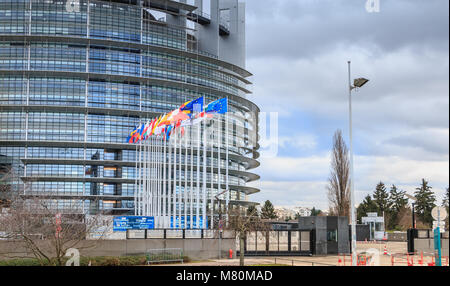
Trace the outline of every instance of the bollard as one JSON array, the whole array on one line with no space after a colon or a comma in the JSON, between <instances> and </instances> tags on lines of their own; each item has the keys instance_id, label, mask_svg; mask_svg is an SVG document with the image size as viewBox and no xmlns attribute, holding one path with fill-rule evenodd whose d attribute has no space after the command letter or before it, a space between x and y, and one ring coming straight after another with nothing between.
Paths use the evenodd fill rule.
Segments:
<instances>
[{"instance_id":1,"label":"bollard","mask_svg":"<svg viewBox=\"0 0 450 286\"><path fill-rule=\"evenodd\" d=\"M391 266L394 266L395 264L394 260L394 256L392 254L391 259Z\"/></svg>"},{"instance_id":2,"label":"bollard","mask_svg":"<svg viewBox=\"0 0 450 286\"><path fill-rule=\"evenodd\" d=\"M343 266L341 265L342 263L342 258L341 260L339 253L338 255L338 266Z\"/></svg>"},{"instance_id":3,"label":"bollard","mask_svg":"<svg viewBox=\"0 0 450 286\"><path fill-rule=\"evenodd\" d=\"M421 253L421 257L419 261L419 265L423 266L424 261L423 250Z\"/></svg>"},{"instance_id":4,"label":"bollard","mask_svg":"<svg viewBox=\"0 0 450 286\"><path fill-rule=\"evenodd\" d=\"M229 259L232 259L233 257L233 250L231 249L229 249Z\"/></svg>"}]
</instances>

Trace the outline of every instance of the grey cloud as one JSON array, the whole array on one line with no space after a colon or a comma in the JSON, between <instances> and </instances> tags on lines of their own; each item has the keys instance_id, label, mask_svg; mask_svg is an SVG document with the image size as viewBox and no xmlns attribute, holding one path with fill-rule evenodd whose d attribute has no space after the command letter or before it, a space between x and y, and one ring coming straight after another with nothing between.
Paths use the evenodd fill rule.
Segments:
<instances>
[{"instance_id":1,"label":"grey cloud","mask_svg":"<svg viewBox=\"0 0 450 286\"><path fill-rule=\"evenodd\" d=\"M442 50L448 50L448 1L436 0L425 1L411 0L381 0L381 13L366 13L365 6L366 0L323 0L319 1L291 0L273 1L247 0L248 58L263 57L268 55L292 58L310 58L327 52L341 45L349 46L354 45L370 47L376 52L390 51L413 45L437 47Z\"/></svg>"}]
</instances>

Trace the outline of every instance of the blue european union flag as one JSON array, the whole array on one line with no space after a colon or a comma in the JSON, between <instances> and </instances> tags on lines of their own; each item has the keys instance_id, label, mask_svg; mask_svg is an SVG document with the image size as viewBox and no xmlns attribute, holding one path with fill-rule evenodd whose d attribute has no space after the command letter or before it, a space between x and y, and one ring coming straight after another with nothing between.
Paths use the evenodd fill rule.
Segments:
<instances>
[{"instance_id":1,"label":"blue european union flag","mask_svg":"<svg viewBox=\"0 0 450 286\"><path fill-rule=\"evenodd\" d=\"M227 98L223 98L211 103L206 107L206 111L207 113L211 113L224 114L228 112L228 100Z\"/></svg>"},{"instance_id":2,"label":"blue european union flag","mask_svg":"<svg viewBox=\"0 0 450 286\"><path fill-rule=\"evenodd\" d=\"M199 113L203 111L204 101L204 97L202 97L188 103L185 107L181 108L181 111L190 111L192 116L192 113Z\"/></svg>"}]
</instances>

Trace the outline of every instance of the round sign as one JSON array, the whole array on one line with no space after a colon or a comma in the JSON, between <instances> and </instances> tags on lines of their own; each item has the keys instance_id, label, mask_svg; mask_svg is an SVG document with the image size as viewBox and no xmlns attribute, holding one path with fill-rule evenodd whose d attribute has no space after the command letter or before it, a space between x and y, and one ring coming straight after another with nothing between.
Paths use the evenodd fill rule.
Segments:
<instances>
[{"instance_id":1,"label":"round sign","mask_svg":"<svg viewBox=\"0 0 450 286\"><path fill-rule=\"evenodd\" d=\"M440 206L436 206L432 211L432 217L436 220L441 220L441 221L446 219L447 217L447 213L445 208Z\"/></svg>"}]
</instances>

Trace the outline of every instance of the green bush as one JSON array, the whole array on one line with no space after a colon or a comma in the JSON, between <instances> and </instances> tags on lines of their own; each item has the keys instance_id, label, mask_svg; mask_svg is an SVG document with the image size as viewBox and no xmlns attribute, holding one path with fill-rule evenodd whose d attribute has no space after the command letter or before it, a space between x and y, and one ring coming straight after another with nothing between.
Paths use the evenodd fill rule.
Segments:
<instances>
[{"instance_id":1,"label":"green bush","mask_svg":"<svg viewBox=\"0 0 450 286\"><path fill-rule=\"evenodd\" d=\"M90 261L90 266L141 266L146 264L146 256L128 256L126 257L80 257L80 266L88 266ZM25 259L18 259L4 260L0 260L0 266L41 266L40 262L36 259L32 258L27 258ZM44 267L45 266L57 266L57 260L53 260L49 263L45 263ZM64 266L68 258L63 258L63 264Z\"/></svg>"}]
</instances>

